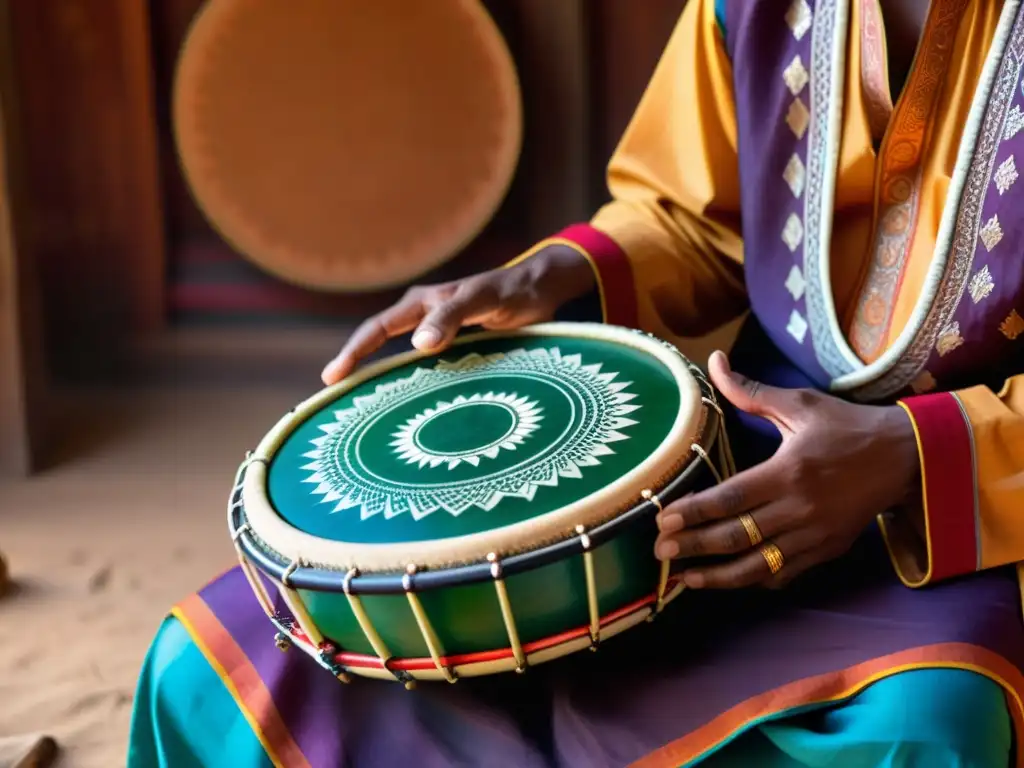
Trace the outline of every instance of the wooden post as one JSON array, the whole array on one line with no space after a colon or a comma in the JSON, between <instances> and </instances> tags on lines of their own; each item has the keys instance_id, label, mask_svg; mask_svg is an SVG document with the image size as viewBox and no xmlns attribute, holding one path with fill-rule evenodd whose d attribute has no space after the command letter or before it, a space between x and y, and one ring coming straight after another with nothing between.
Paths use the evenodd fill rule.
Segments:
<instances>
[{"instance_id":1,"label":"wooden post","mask_svg":"<svg viewBox=\"0 0 1024 768\"><path fill-rule=\"evenodd\" d=\"M17 101L12 73L11 40L8 0L0 2L0 475L26 475L41 463L45 407L43 347L34 269L22 244L22 174L19 161L21 154L18 139Z\"/></svg>"},{"instance_id":2,"label":"wooden post","mask_svg":"<svg viewBox=\"0 0 1024 768\"><path fill-rule=\"evenodd\" d=\"M150 3L140 0L62 0L51 2L6 2L10 7L12 60L17 79L19 119L23 129L20 151L26 157L25 184L27 225L40 275L40 293L45 314L51 367L60 376L95 376L115 360L123 342L131 335L161 330L165 314L165 240L151 52Z\"/></svg>"}]
</instances>

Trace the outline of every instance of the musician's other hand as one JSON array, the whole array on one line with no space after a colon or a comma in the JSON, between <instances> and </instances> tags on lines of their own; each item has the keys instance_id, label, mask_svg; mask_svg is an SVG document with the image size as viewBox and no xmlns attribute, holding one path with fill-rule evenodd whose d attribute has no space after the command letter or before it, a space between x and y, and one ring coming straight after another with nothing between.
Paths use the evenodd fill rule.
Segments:
<instances>
[{"instance_id":1,"label":"musician's other hand","mask_svg":"<svg viewBox=\"0 0 1024 768\"><path fill-rule=\"evenodd\" d=\"M590 290L594 284L594 275L587 260L573 249L562 245L555 245L542 250L515 266L490 271L461 280L442 284L411 288L398 303L365 321L356 329L338 355L328 363L322 374L324 384L331 385L349 375L361 361L382 347L390 339L414 330L412 344L423 352L439 352L450 344L462 326L478 325L491 330L504 330L550 320L560 306Z\"/></svg>"},{"instance_id":2,"label":"musician's other hand","mask_svg":"<svg viewBox=\"0 0 1024 768\"><path fill-rule=\"evenodd\" d=\"M852 404L818 391L777 389L752 381L732 371L724 353L713 354L709 364L711 378L724 397L741 410L771 420L782 433L782 445L772 458L713 487L668 504L658 518L660 534L654 549L658 558L671 559L729 555L718 564L684 570L683 581L691 588L736 588L756 585L779 586L813 566L842 555L878 514L900 505L912 497L919 486L919 462L913 424L900 406L881 407ZM738 516L749 513L766 542L776 544L784 558L784 566L774 577L759 545L754 547Z\"/></svg>"}]
</instances>

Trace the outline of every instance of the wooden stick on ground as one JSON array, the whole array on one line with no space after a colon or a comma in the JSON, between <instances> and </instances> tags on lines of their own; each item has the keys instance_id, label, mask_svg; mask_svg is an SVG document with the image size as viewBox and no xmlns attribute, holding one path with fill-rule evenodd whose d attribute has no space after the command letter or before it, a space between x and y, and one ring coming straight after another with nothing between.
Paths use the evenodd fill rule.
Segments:
<instances>
[{"instance_id":1,"label":"wooden stick on ground","mask_svg":"<svg viewBox=\"0 0 1024 768\"><path fill-rule=\"evenodd\" d=\"M58 747L55 740L51 737L43 734L29 734L17 736L0 737L0 768L47 768L52 765L58 752Z\"/></svg>"}]
</instances>

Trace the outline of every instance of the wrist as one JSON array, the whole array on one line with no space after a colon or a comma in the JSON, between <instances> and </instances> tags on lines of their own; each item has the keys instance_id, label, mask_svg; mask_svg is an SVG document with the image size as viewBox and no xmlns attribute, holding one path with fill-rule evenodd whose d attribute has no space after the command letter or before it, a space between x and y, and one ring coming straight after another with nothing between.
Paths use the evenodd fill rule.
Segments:
<instances>
[{"instance_id":1,"label":"wrist","mask_svg":"<svg viewBox=\"0 0 1024 768\"><path fill-rule=\"evenodd\" d=\"M899 405L883 407L882 430L885 454L892 467L898 471L901 479L900 496L896 503L916 505L916 500L920 497L921 471L920 457L914 425L908 413Z\"/></svg>"},{"instance_id":2,"label":"wrist","mask_svg":"<svg viewBox=\"0 0 1024 768\"><path fill-rule=\"evenodd\" d=\"M577 250L567 245L553 244L542 249L518 266L528 272L533 282L542 288L542 292L553 298L556 304L560 305L585 295L596 287L596 278L589 260Z\"/></svg>"}]
</instances>

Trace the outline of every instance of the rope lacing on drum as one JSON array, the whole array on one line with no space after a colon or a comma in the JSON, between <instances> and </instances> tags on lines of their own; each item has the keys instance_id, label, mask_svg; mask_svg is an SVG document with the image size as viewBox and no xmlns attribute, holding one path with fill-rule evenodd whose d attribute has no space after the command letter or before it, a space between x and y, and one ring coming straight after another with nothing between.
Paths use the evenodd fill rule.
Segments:
<instances>
[{"instance_id":1,"label":"rope lacing on drum","mask_svg":"<svg viewBox=\"0 0 1024 768\"><path fill-rule=\"evenodd\" d=\"M719 437L718 444L720 461L723 469L723 477L726 479L736 474L736 468L727 429L726 430L725 416L722 408L714 399L707 397L702 397L702 402L717 412L719 416Z\"/></svg>"}]
</instances>

